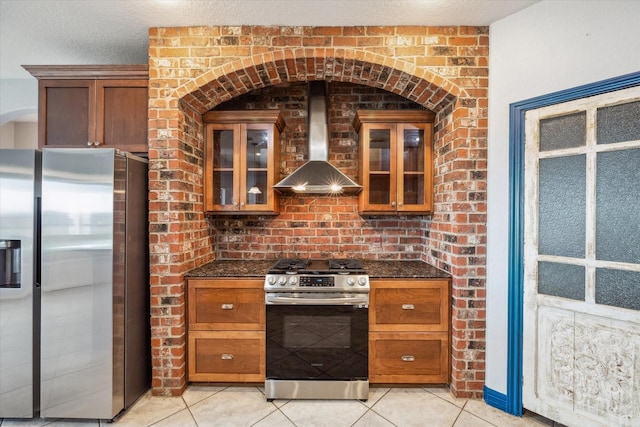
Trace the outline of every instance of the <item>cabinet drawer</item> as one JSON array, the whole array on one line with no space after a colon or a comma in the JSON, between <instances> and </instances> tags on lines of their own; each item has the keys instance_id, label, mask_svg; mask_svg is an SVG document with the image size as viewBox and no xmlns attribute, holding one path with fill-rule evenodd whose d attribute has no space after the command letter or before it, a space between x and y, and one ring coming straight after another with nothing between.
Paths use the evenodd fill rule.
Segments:
<instances>
[{"instance_id":1,"label":"cabinet drawer","mask_svg":"<svg viewBox=\"0 0 640 427\"><path fill-rule=\"evenodd\" d=\"M448 383L448 332L440 333L370 333L369 361L370 381L376 383Z\"/></svg>"},{"instance_id":2,"label":"cabinet drawer","mask_svg":"<svg viewBox=\"0 0 640 427\"><path fill-rule=\"evenodd\" d=\"M206 287L197 287L190 290L189 299L189 330L263 330L265 316L264 291L255 289L212 288Z\"/></svg>"},{"instance_id":3,"label":"cabinet drawer","mask_svg":"<svg viewBox=\"0 0 640 427\"><path fill-rule=\"evenodd\" d=\"M446 287L435 287L405 288L401 287L387 288L388 287L372 289L372 319L371 330L378 331L390 331L394 330L413 331L448 331L448 311Z\"/></svg>"},{"instance_id":4,"label":"cabinet drawer","mask_svg":"<svg viewBox=\"0 0 640 427\"><path fill-rule=\"evenodd\" d=\"M206 332L196 331L189 334L189 381L240 382L259 382L265 380L265 337L263 332Z\"/></svg>"}]
</instances>

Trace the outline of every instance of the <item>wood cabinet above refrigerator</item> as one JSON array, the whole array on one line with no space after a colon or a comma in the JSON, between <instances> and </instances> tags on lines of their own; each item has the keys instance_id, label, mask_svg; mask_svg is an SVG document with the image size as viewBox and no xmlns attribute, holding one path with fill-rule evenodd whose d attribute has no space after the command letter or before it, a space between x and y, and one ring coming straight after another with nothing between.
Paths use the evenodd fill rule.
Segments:
<instances>
[{"instance_id":1,"label":"wood cabinet above refrigerator","mask_svg":"<svg viewBox=\"0 0 640 427\"><path fill-rule=\"evenodd\" d=\"M105 147L116 148L130 152L143 154L148 151L148 65L90 65L68 66L25 66L23 67L39 80L38 133L39 148L48 147Z\"/></svg>"}]
</instances>

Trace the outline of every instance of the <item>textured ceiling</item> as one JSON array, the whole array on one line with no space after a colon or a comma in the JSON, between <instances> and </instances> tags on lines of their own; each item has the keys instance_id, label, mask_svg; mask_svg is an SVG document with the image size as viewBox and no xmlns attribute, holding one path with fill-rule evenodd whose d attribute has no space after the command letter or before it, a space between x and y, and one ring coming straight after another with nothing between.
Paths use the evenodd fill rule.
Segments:
<instances>
[{"instance_id":1,"label":"textured ceiling","mask_svg":"<svg viewBox=\"0 0 640 427\"><path fill-rule=\"evenodd\" d=\"M31 78L21 65L79 64L120 64L147 63L148 27L212 25L356 26L409 25L439 26L444 25L486 25L534 4L539 0L207 0L0 0L0 79Z\"/></svg>"}]
</instances>

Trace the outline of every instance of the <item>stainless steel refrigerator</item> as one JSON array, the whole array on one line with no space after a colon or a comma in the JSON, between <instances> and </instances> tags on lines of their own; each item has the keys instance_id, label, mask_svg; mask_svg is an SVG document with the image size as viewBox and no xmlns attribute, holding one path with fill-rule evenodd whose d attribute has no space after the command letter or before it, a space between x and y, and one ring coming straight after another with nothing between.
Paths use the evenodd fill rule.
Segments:
<instances>
[{"instance_id":1,"label":"stainless steel refrigerator","mask_svg":"<svg viewBox=\"0 0 640 427\"><path fill-rule=\"evenodd\" d=\"M45 149L41 153L34 150L0 150L0 418L78 418L111 419L133 402L150 387L150 350L147 209L147 160L112 149Z\"/></svg>"}]
</instances>

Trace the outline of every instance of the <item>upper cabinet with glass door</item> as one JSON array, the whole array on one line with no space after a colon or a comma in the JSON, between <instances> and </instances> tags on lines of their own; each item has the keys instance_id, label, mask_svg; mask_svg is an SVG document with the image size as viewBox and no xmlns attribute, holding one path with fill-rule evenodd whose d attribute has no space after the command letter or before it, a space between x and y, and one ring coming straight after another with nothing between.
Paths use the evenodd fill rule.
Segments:
<instances>
[{"instance_id":1,"label":"upper cabinet with glass door","mask_svg":"<svg viewBox=\"0 0 640 427\"><path fill-rule=\"evenodd\" d=\"M212 213L251 214L278 214L277 195L272 188L276 181L276 177L279 154L279 136L285 125L279 111L271 110L249 111L209 111L202 116L206 131L205 152L205 211Z\"/></svg>"},{"instance_id":2,"label":"upper cabinet with glass door","mask_svg":"<svg viewBox=\"0 0 640 427\"><path fill-rule=\"evenodd\" d=\"M396 111L358 110L354 120L354 127L359 134L359 176L363 190L359 196L359 212L363 214L386 214L405 213L423 214L431 212L433 204L433 155L432 148L434 113L422 110Z\"/></svg>"}]
</instances>

